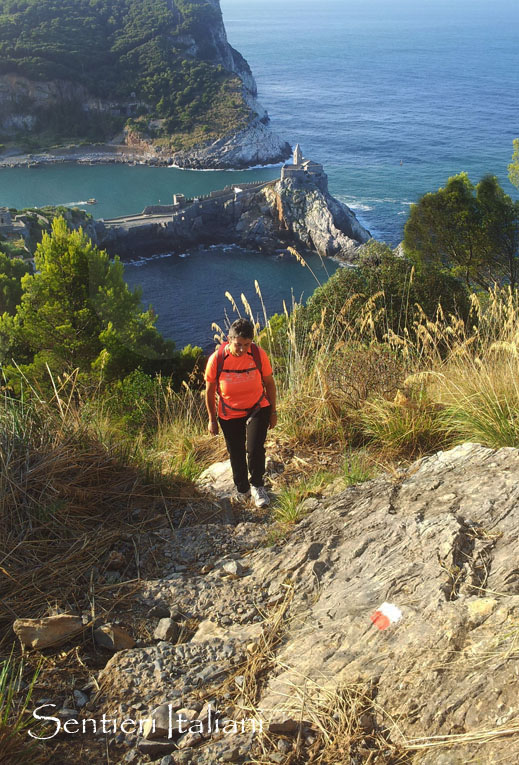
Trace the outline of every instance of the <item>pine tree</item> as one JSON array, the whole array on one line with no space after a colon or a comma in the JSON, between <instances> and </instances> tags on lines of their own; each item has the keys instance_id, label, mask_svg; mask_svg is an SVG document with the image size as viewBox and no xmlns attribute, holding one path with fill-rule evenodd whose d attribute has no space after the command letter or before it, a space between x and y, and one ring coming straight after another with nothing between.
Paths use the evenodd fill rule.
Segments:
<instances>
[{"instance_id":1,"label":"pine tree","mask_svg":"<svg viewBox=\"0 0 519 765\"><path fill-rule=\"evenodd\" d=\"M156 318L152 310L142 311L140 290L130 290L124 279L123 266L117 257L112 262L107 253L95 247L82 230L70 231L62 217L53 221L51 234L45 234L35 253L36 274L22 277L23 293L17 315L9 320L3 316L0 334L4 362L10 362L9 353L18 363L22 361L24 372L33 380L46 376L47 364L53 374L59 375L78 369L83 376L92 376L94 372L104 381L121 378L138 367L149 374L159 371L169 375L186 361L174 348L174 343L163 339L155 326Z\"/></svg>"}]
</instances>

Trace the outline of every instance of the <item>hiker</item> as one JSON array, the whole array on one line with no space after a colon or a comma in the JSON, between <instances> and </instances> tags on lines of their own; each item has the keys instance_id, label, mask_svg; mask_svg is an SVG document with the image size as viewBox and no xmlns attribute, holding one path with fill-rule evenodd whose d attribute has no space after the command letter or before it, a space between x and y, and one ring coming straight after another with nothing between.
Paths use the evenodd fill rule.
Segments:
<instances>
[{"instance_id":1,"label":"hiker","mask_svg":"<svg viewBox=\"0 0 519 765\"><path fill-rule=\"evenodd\" d=\"M236 320L230 327L227 343L223 343L209 358L205 372L206 388L206 406L209 417L208 431L215 436L218 432L218 422L222 428L230 458L237 498L243 500L251 496L256 507L261 508L269 505L270 499L264 486L265 458L264 444L268 428L272 428L277 424L276 403L276 390L270 362L265 351L253 342L254 328L250 321L241 318ZM218 416L216 408L216 394L218 394Z\"/></svg>"}]
</instances>

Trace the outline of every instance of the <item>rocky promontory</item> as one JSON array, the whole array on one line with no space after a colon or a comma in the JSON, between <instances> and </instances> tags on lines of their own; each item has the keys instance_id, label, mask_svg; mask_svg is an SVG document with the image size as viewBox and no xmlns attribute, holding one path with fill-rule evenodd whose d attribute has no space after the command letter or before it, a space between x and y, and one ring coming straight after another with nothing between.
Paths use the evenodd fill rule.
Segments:
<instances>
[{"instance_id":1,"label":"rocky promontory","mask_svg":"<svg viewBox=\"0 0 519 765\"><path fill-rule=\"evenodd\" d=\"M223 137L194 148L177 152L171 156L170 160L176 167L198 169L243 169L260 165L279 163L286 159L290 152L290 145L278 137L261 117L256 114L251 116L249 124L237 132L230 132Z\"/></svg>"},{"instance_id":2,"label":"rocky promontory","mask_svg":"<svg viewBox=\"0 0 519 765\"><path fill-rule=\"evenodd\" d=\"M358 221L353 211L330 195L325 172L291 175L283 170L281 180L232 187L211 193L208 197L189 200L181 199L176 205L148 207L142 214L103 221L96 221L97 243L111 253L127 258L164 251L181 252L198 245L233 244L268 253L283 251L290 247L340 259L350 263L355 261L358 247L370 239L370 234Z\"/></svg>"},{"instance_id":3,"label":"rocky promontory","mask_svg":"<svg viewBox=\"0 0 519 765\"><path fill-rule=\"evenodd\" d=\"M257 100L257 85L246 59L228 43L219 0L148 0L144 12L140 0L114 0L109 4L65 0L58 4L43 0L37 6L28 0L22 0L0 14L0 46L3 55L0 76L0 164L12 165L35 161L29 154L38 156L37 162L63 161L75 155L88 161L95 154L95 161L139 161L197 168L239 168L281 162L289 156L291 146L268 129L269 115Z\"/></svg>"}]
</instances>

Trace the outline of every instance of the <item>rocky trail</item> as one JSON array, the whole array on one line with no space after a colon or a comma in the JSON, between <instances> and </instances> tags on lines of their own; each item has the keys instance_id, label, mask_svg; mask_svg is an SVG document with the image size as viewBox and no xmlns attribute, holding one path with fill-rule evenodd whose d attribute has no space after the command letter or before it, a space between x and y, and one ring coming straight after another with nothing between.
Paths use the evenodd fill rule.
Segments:
<instances>
[{"instance_id":1,"label":"rocky trail","mask_svg":"<svg viewBox=\"0 0 519 765\"><path fill-rule=\"evenodd\" d=\"M76 687L43 699L41 690L35 691L34 703L56 704L39 713L59 719L61 729L53 741L56 762L127 763L284 763L421 763L425 765L455 765L463 763L511 763L519 760L519 570L516 563L519 528L519 452L515 449L491 450L472 443L422 459L400 472L348 488L336 481L319 496L305 500L308 515L286 536L271 544L268 519L249 508L236 508L229 499L230 475L226 463L213 466L202 482L220 513L189 525L170 524L149 533L134 581L127 585L107 623L94 624L99 666L76 676ZM63 729L66 720L103 719L112 721L102 736L82 736L82 756L75 755L81 737ZM47 736L59 723L45 721ZM118 558L125 550L113 552L115 571Z\"/></svg>"}]
</instances>

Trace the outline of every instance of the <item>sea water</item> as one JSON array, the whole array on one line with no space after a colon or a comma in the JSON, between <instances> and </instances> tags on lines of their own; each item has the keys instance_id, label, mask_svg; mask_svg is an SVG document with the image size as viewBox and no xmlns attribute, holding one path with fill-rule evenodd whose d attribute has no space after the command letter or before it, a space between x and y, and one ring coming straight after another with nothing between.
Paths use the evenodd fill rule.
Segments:
<instances>
[{"instance_id":1,"label":"sea water","mask_svg":"<svg viewBox=\"0 0 519 765\"><path fill-rule=\"evenodd\" d=\"M271 115L271 127L293 145L300 142L304 155L325 164L331 192L351 206L371 234L395 246L401 239L410 204L426 192L441 187L451 175L465 170L475 183L486 173L496 174L507 192L518 197L506 178L513 138L518 137L519 7L517 0L363 0L220 0L229 41L247 58L258 83L259 97ZM259 257L234 250L221 260L222 270L214 249L210 256L193 254L191 258L164 259L126 268L128 281L142 286L145 303L153 303L164 333L178 342L203 342L211 333L210 323L222 316L228 303L224 292L254 294L254 279L258 279L269 311L280 309L279 298L270 297L283 281L284 298L312 291L312 281L303 283L309 272L286 260L282 271L275 260L273 273L259 274ZM98 205L83 207L101 218L141 211L148 204L169 202L173 193L201 194L228 184L276 177L280 168L232 172L193 172L168 168L68 165L27 169L0 169L0 204L18 207L48 204L79 204L96 197ZM179 280L174 280L175 267L185 261L191 264ZM211 289L201 294L201 277L210 281ZM232 274L238 274L236 283L229 282Z\"/></svg>"},{"instance_id":2,"label":"sea water","mask_svg":"<svg viewBox=\"0 0 519 765\"><path fill-rule=\"evenodd\" d=\"M336 271L338 264L331 260L325 260L316 255L307 255L304 267L292 256L284 254L265 255L233 246L213 246L179 254L161 253L148 260L135 261L125 265L125 277L131 287L148 285L149 293L144 292L145 301L151 302L156 311L159 305L157 326L166 336L173 337L179 346L189 343L199 345L205 350L214 350L214 336L219 332L212 329L213 322L225 332L231 322L240 316L251 317L263 326L266 316L291 310L295 302L303 302Z\"/></svg>"}]
</instances>

